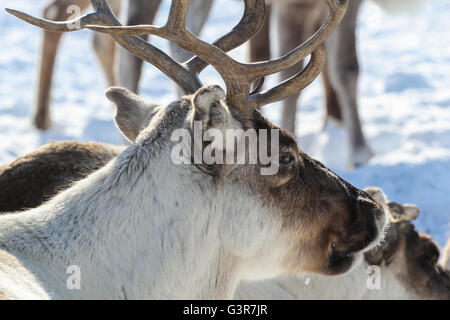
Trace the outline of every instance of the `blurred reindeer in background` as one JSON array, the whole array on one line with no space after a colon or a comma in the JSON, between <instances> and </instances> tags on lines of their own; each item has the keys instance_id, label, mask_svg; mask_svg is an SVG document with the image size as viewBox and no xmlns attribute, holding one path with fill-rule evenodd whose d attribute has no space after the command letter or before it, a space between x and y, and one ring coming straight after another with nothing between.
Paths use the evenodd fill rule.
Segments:
<instances>
[{"instance_id":1,"label":"blurred reindeer in background","mask_svg":"<svg viewBox=\"0 0 450 320\"><path fill-rule=\"evenodd\" d=\"M322 76L325 94L325 102L326 112L325 125L330 120L342 125L345 129L350 140L350 167L361 165L369 161L374 154L364 136L358 111L357 93L359 69L356 40L357 17L363 0L351 0L346 15L341 23L325 43L327 58L327 62L322 72ZM297 41L305 41L318 30L327 16L326 8L320 1L310 0L266 0L269 12L263 28L250 42L250 61L257 61L269 60L271 56L270 51L271 45L270 32L272 19L276 22L278 39L276 46L282 55L294 48ZM281 127L295 133L297 103L300 93L283 101L283 109L281 123ZM419 0L372 0L384 9L391 12L399 12L421 1ZM286 79L297 73L303 67L303 62L281 73L282 78Z\"/></svg>"},{"instance_id":2,"label":"blurred reindeer in background","mask_svg":"<svg viewBox=\"0 0 450 320\"><path fill-rule=\"evenodd\" d=\"M50 111L49 109L51 97L51 88L52 84L54 67L58 49L62 35L62 33L52 32L45 30L43 36L43 40L40 61L39 82L35 113L33 122L38 129L45 130L51 126ZM96 33L93 38L94 48L105 74L109 86L113 86L116 83L113 71L113 58L115 54L115 45L110 36ZM53 0L44 10L43 16L45 19L58 21L67 20L67 15L83 11L89 6L89 0ZM120 0L114 0L109 2L112 9L118 16L120 9Z\"/></svg>"},{"instance_id":3,"label":"blurred reindeer in background","mask_svg":"<svg viewBox=\"0 0 450 320\"><path fill-rule=\"evenodd\" d=\"M362 0L351 0L348 10L341 24L326 42L327 63L322 73L325 92L326 121L333 120L345 126L351 145L350 167L366 163L374 154L368 145L363 133L357 105L357 86L359 69L356 48L356 40L355 36L357 17ZM282 55L293 49L293 44L301 39L305 40L318 30L320 23L326 19L327 12L320 2L312 0L295 0L291 1L279 0L269 0L271 13L263 30L250 42L250 60L255 61L261 61L270 59L270 37L271 17L277 23L278 33L278 42L276 46ZM297 102L300 93L283 101L283 110L280 126L294 133L296 128L296 118ZM303 61L300 64L282 72L281 76L284 80L290 77L303 67Z\"/></svg>"}]
</instances>

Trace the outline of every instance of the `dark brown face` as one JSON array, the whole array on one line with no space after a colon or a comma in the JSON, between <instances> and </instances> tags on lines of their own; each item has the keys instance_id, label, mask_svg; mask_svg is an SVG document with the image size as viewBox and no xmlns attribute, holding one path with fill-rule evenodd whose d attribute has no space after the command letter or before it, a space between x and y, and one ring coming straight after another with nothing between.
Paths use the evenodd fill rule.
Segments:
<instances>
[{"instance_id":1,"label":"dark brown face","mask_svg":"<svg viewBox=\"0 0 450 320\"><path fill-rule=\"evenodd\" d=\"M366 254L366 260L371 264L384 265L398 272L397 277L404 283L417 293L419 297L425 299L450 299L450 277L449 272L444 270L437 264L439 257L439 251L438 247L431 237L425 234L416 231L413 224L407 221L402 221L391 223L387 230L384 242L378 247Z\"/></svg>"},{"instance_id":2,"label":"dark brown face","mask_svg":"<svg viewBox=\"0 0 450 320\"><path fill-rule=\"evenodd\" d=\"M287 272L317 272L331 275L343 273L349 270L363 251L371 249L380 239L387 220L384 210L369 195L346 182L324 166L301 151L292 135L284 130L280 130L280 157L278 174L271 176L262 176L254 173L251 183L258 186L262 201L266 206L274 208L274 212L282 219L283 227L292 239L289 257L286 258ZM255 111L251 124L254 129L272 129L277 128Z\"/></svg>"}]
</instances>

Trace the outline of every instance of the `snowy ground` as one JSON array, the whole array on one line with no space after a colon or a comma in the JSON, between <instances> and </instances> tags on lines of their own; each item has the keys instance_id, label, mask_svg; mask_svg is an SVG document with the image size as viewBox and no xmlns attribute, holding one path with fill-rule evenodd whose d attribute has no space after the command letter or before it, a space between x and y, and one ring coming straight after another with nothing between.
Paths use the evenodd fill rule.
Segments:
<instances>
[{"instance_id":1,"label":"snowy ground","mask_svg":"<svg viewBox=\"0 0 450 320\"><path fill-rule=\"evenodd\" d=\"M365 3L361 11L358 31L361 74L359 93L360 110L366 135L377 155L368 165L353 171L345 171L342 161L336 162L347 148L341 134L332 128L320 134L323 118L321 84L318 80L304 92L298 112L298 138L305 150L320 158L346 179L359 187L374 185L382 187L391 200L418 204L422 212L416 224L418 229L432 235L440 245L445 244L450 228L450 39L448 32L450 17L450 1L446 0L427 1L422 11L403 16L390 16L369 2ZM38 16L46 0L2 0L0 16L0 143L0 163L11 160L51 140L92 140L113 143L122 142L112 122L113 108L103 96L105 85L103 77L92 53L89 31L80 31L66 35L60 52L54 86L52 116L55 128L45 134L37 131L30 125L35 93L41 31L6 14L3 7L22 9ZM218 0L203 37L211 41L220 33L224 33L239 20L243 7L240 1ZM172 83L150 66L146 66L141 91L142 96L162 103L171 101L175 97ZM276 123L279 118L279 105L265 107L267 114ZM245 47L233 51L234 57L245 57ZM218 78L209 68L203 75L202 79ZM158 46L167 47L164 41L154 41ZM162 13L157 19L160 23L165 19ZM168 9L168 1L164 1L164 9ZM310 147L314 140L315 148Z\"/></svg>"}]
</instances>

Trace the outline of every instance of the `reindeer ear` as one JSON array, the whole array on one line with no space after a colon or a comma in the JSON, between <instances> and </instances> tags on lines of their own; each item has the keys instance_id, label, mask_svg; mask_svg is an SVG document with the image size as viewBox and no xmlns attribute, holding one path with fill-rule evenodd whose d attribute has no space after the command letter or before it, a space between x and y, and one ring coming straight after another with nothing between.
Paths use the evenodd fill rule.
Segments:
<instances>
[{"instance_id":1,"label":"reindeer ear","mask_svg":"<svg viewBox=\"0 0 450 320\"><path fill-rule=\"evenodd\" d=\"M131 141L134 141L137 137L142 129L147 125L156 111L157 105L155 104L145 102L144 100L132 92L124 88L118 87L113 87L106 90L105 96L116 105L116 113L114 119L119 129L124 136Z\"/></svg>"},{"instance_id":2,"label":"reindeer ear","mask_svg":"<svg viewBox=\"0 0 450 320\"><path fill-rule=\"evenodd\" d=\"M402 205L396 202L389 201L388 205L389 209L389 214L393 222L404 221L412 221L418 217L420 212L419 207L413 204L406 204Z\"/></svg>"},{"instance_id":3,"label":"reindeer ear","mask_svg":"<svg viewBox=\"0 0 450 320\"><path fill-rule=\"evenodd\" d=\"M412 221L417 218L420 212L420 210L417 205L409 204L401 205L401 204L394 202L389 202L388 205L390 213L391 220L395 222L402 221Z\"/></svg>"},{"instance_id":4,"label":"reindeer ear","mask_svg":"<svg viewBox=\"0 0 450 320\"><path fill-rule=\"evenodd\" d=\"M225 92L218 86L207 86L198 90L193 97L194 114L193 121L201 121L203 131L212 128L222 130L234 127L233 122L235 122L225 103Z\"/></svg>"},{"instance_id":5,"label":"reindeer ear","mask_svg":"<svg viewBox=\"0 0 450 320\"><path fill-rule=\"evenodd\" d=\"M408 220L408 221L412 221L416 219L419 215L420 214L420 210L418 206L413 204L405 204L403 205L405 212L405 218L409 219Z\"/></svg>"}]
</instances>

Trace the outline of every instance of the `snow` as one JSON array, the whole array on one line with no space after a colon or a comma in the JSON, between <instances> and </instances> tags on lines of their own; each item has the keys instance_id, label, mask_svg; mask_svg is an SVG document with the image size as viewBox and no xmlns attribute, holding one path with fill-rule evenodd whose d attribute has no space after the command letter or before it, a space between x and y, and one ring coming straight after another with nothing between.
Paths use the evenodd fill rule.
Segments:
<instances>
[{"instance_id":1,"label":"snow","mask_svg":"<svg viewBox=\"0 0 450 320\"><path fill-rule=\"evenodd\" d=\"M368 0L362 7L359 20L358 42L361 70L359 89L360 111L365 133L377 155L367 165L352 171L346 169L347 144L346 135L338 125L331 123L322 131L324 112L320 78L302 94L298 110L297 136L302 147L309 153L319 158L344 178L359 187L374 185L381 187L391 200L403 203L415 203L422 209L416 224L418 230L431 234L442 247L449 236L450 223L450 38L448 31L450 4L448 0L425 1L421 9L404 15L389 15ZM85 30L65 35L60 51L54 82L52 99L54 128L43 134L31 126L40 48L41 33L39 29L22 22L6 13L3 8L12 7L39 16L46 0L2 0L0 16L0 134L0 163L9 161L51 140L99 141L113 143L123 142L112 121L113 107L104 97L105 81L91 49L90 32ZM202 38L209 41L228 30L240 19L243 8L241 1L217 0ZM146 65L141 88L141 96L162 103L167 103L175 98L174 85L152 66ZM280 117L280 105L275 104L265 108L266 114L277 124ZM202 75L204 82L221 83L214 71L209 67ZM162 12L157 16L157 23L162 24L170 2L164 1ZM245 61L246 46L233 51L233 56ZM167 50L167 42L152 37L153 43Z\"/></svg>"}]
</instances>

